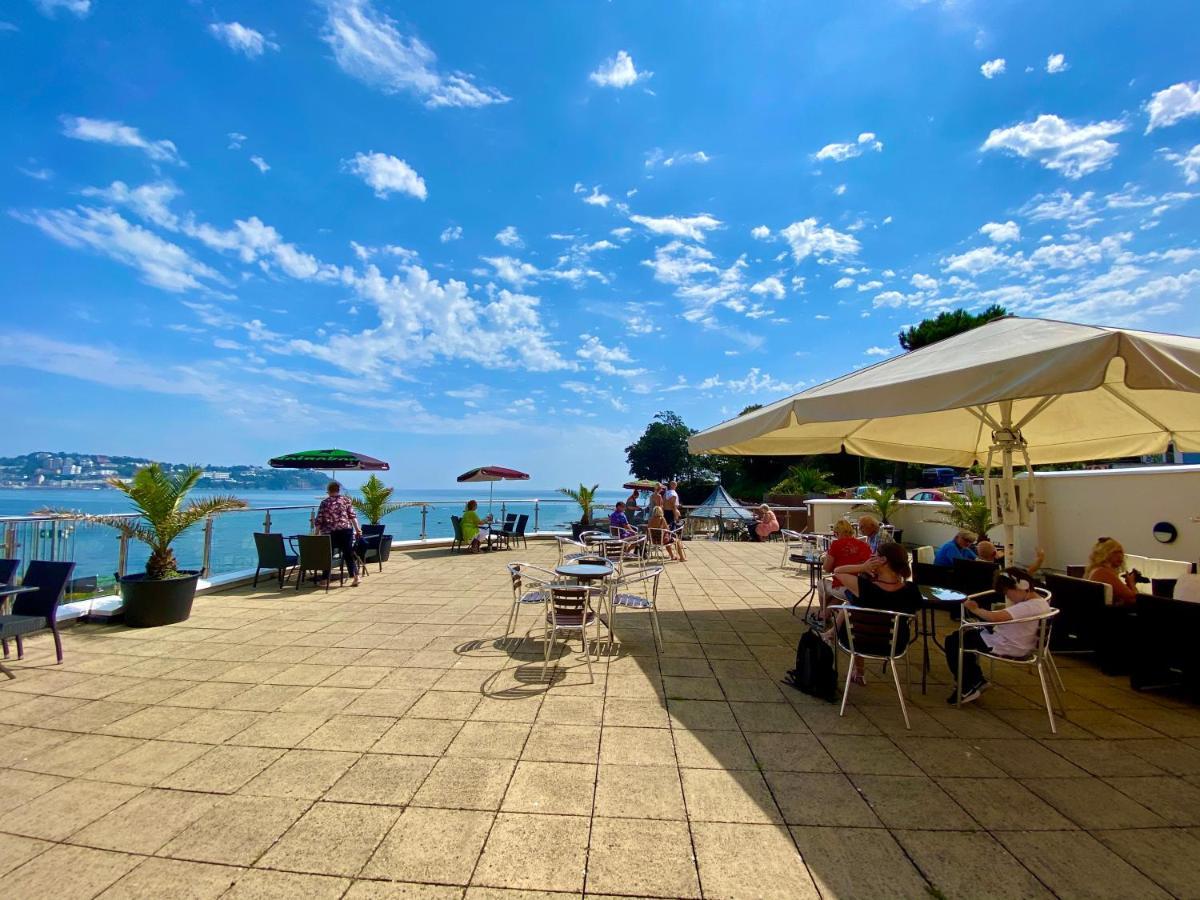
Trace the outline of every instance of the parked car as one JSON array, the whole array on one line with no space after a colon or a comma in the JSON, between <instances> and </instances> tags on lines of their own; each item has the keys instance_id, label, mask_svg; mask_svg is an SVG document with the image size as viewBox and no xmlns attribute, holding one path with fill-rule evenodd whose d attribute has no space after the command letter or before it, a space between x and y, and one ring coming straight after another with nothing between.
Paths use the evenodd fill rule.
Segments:
<instances>
[{"instance_id":1,"label":"parked car","mask_svg":"<svg viewBox=\"0 0 1200 900\"><path fill-rule=\"evenodd\" d=\"M946 498L945 492L938 490L921 490L912 493L908 498L909 500L930 501L944 501Z\"/></svg>"},{"instance_id":2,"label":"parked car","mask_svg":"<svg viewBox=\"0 0 1200 900\"><path fill-rule=\"evenodd\" d=\"M949 467L930 467L922 470L922 474L921 479L924 487L947 487L953 484L955 476L955 470Z\"/></svg>"},{"instance_id":3,"label":"parked car","mask_svg":"<svg viewBox=\"0 0 1200 900\"><path fill-rule=\"evenodd\" d=\"M853 496L854 499L861 499L867 496L867 492L876 487L872 485L860 485L854 489Z\"/></svg>"}]
</instances>

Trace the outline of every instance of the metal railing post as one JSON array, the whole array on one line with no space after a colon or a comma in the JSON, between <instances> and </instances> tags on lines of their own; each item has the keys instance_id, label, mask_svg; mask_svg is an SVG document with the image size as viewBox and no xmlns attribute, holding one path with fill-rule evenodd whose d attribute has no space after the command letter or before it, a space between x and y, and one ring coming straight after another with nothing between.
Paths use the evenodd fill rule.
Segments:
<instances>
[{"instance_id":1,"label":"metal railing post","mask_svg":"<svg viewBox=\"0 0 1200 900\"><path fill-rule=\"evenodd\" d=\"M5 527L4 544L4 548L5 558L16 558L17 534L17 527L16 523L10 523Z\"/></svg>"},{"instance_id":2,"label":"metal railing post","mask_svg":"<svg viewBox=\"0 0 1200 900\"><path fill-rule=\"evenodd\" d=\"M204 531L204 538L201 573L202 577L208 577L210 573L212 542L214 520L212 516L208 516L205 520Z\"/></svg>"},{"instance_id":3,"label":"metal railing post","mask_svg":"<svg viewBox=\"0 0 1200 900\"><path fill-rule=\"evenodd\" d=\"M128 536L122 532L119 537L119 546L117 572L118 579L125 577L127 570L129 542Z\"/></svg>"},{"instance_id":4,"label":"metal railing post","mask_svg":"<svg viewBox=\"0 0 1200 900\"><path fill-rule=\"evenodd\" d=\"M55 518L51 523L51 530L49 556L49 561L55 561L58 557L59 527L59 521Z\"/></svg>"},{"instance_id":5,"label":"metal railing post","mask_svg":"<svg viewBox=\"0 0 1200 900\"><path fill-rule=\"evenodd\" d=\"M310 508L310 513L309 534L314 533L316 528L315 522L316 516L316 508Z\"/></svg>"},{"instance_id":6,"label":"metal railing post","mask_svg":"<svg viewBox=\"0 0 1200 900\"><path fill-rule=\"evenodd\" d=\"M537 534L540 530L540 501L536 499L534 501L534 521L533 532Z\"/></svg>"},{"instance_id":7,"label":"metal railing post","mask_svg":"<svg viewBox=\"0 0 1200 900\"><path fill-rule=\"evenodd\" d=\"M421 519L420 540L424 541L427 537L426 528L427 524L428 506L425 504L421 504Z\"/></svg>"},{"instance_id":8,"label":"metal railing post","mask_svg":"<svg viewBox=\"0 0 1200 900\"><path fill-rule=\"evenodd\" d=\"M506 502L502 500L501 517L502 522L506 520Z\"/></svg>"},{"instance_id":9,"label":"metal railing post","mask_svg":"<svg viewBox=\"0 0 1200 900\"><path fill-rule=\"evenodd\" d=\"M264 533L270 533L271 529L272 522L271 518L270 509L265 510L264 525Z\"/></svg>"}]
</instances>

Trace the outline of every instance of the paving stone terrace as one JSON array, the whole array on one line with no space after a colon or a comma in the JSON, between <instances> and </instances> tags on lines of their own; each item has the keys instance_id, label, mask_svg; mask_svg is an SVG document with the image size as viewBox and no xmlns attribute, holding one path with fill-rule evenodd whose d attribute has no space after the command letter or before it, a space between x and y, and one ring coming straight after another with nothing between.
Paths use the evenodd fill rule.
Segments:
<instances>
[{"instance_id":1,"label":"paving stone terrace","mask_svg":"<svg viewBox=\"0 0 1200 900\"><path fill-rule=\"evenodd\" d=\"M686 564L669 563L659 599L666 651L656 653L645 612L623 611L617 621L622 652L597 666L593 684L576 649L560 658L553 686L541 683L540 644L518 651L499 642L510 607L509 560L553 563L554 544L474 557L432 549L399 554L357 589L277 591L273 583L200 597L189 623L152 630L80 625L65 635L65 664L54 666L50 640L34 638L16 679L0 685L0 894L13 898L323 898L603 896L702 897L1183 897L1200 895L1200 710L1160 694L1137 694L1082 659L1062 658L1070 717L1050 736L1033 675L1009 670L973 709L946 708L947 673L939 658L928 695L913 691L912 731L905 731L891 686L871 672L846 714L780 685L801 628L789 609L808 579L778 570L779 547L696 541Z\"/></svg>"}]
</instances>

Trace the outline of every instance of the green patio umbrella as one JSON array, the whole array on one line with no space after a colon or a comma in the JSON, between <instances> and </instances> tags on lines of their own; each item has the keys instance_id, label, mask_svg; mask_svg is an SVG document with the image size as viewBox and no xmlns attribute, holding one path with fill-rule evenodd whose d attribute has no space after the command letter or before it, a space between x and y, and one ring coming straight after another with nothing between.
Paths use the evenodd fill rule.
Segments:
<instances>
[{"instance_id":1,"label":"green patio umbrella","mask_svg":"<svg viewBox=\"0 0 1200 900\"><path fill-rule=\"evenodd\" d=\"M322 449L301 451L270 459L268 464L273 468L320 470L328 470L332 481L334 472L351 470L364 471L386 471L390 468L388 463L364 454L338 449Z\"/></svg>"}]
</instances>

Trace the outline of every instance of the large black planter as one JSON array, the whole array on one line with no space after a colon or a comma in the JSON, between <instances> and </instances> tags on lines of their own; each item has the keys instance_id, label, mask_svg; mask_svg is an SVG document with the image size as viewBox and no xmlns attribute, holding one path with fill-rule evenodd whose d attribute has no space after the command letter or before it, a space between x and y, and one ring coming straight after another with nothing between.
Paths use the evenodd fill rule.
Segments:
<instances>
[{"instance_id":1,"label":"large black planter","mask_svg":"<svg viewBox=\"0 0 1200 900\"><path fill-rule=\"evenodd\" d=\"M187 620L190 616L196 588L201 572L181 572L181 577L166 579L148 579L144 574L130 575L121 579L121 591L124 603L124 617L126 624L135 627L152 627L179 623Z\"/></svg>"},{"instance_id":2,"label":"large black planter","mask_svg":"<svg viewBox=\"0 0 1200 900\"><path fill-rule=\"evenodd\" d=\"M578 522L573 522L571 525L573 539L577 541L579 540L581 534L586 531L596 530L594 523L585 524Z\"/></svg>"}]
</instances>

